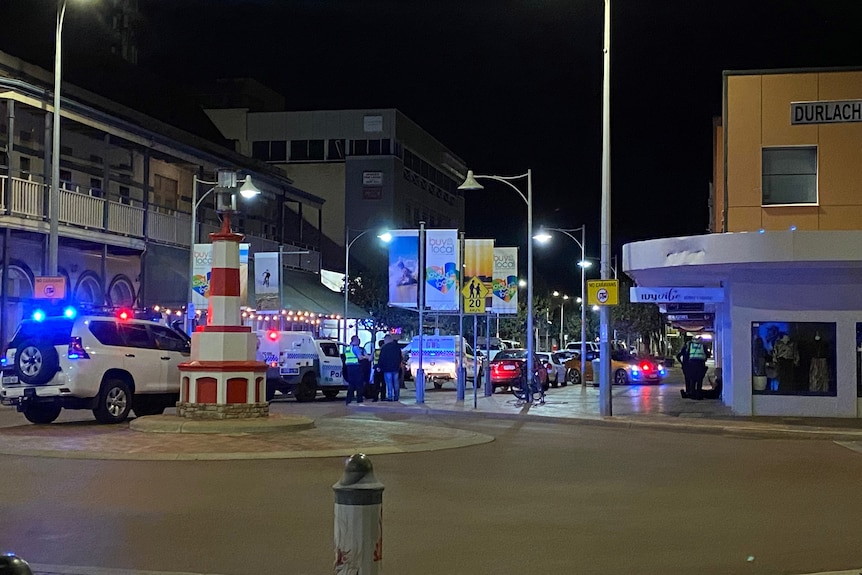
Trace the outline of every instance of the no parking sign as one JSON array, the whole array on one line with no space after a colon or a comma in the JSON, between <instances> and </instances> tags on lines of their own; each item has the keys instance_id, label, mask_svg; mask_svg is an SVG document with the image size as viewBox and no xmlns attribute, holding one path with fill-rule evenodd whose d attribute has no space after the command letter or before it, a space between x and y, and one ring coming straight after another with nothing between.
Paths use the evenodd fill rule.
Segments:
<instances>
[{"instance_id":1,"label":"no parking sign","mask_svg":"<svg viewBox=\"0 0 862 575\"><path fill-rule=\"evenodd\" d=\"M588 305L618 305L619 301L619 284L618 280L588 280L587 285L587 301Z\"/></svg>"}]
</instances>

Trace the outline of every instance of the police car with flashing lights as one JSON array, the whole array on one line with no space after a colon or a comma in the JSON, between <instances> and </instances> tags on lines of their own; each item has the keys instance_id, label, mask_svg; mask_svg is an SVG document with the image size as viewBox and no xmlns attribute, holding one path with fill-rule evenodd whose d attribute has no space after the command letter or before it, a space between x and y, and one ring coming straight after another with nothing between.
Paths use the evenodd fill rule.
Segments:
<instances>
[{"instance_id":1,"label":"police car with flashing lights","mask_svg":"<svg viewBox=\"0 0 862 575\"><path fill-rule=\"evenodd\" d=\"M44 424L53 422L63 409L90 409L100 423L118 423L124 421L132 410L138 416L160 414L168 407L174 406L178 400L180 376L178 365L190 358L190 342L187 335L154 321L139 319L129 310L122 310L112 315L98 315L94 311L79 316L74 308L66 308L60 316L48 316L39 309L20 323L0 363L0 405L15 406L31 423Z\"/></svg>"},{"instance_id":2,"label":"police car with flashing lights","mask_svg":"<svg viewBox=\"0 0 862 575\"><path fill-rule=\"evenodd\" d=\"M318 389L329 399L337 397L339 391L347 389L343 377L343 366L341 352L343 345L332 340L315 338L311 332L264 330L256 332L258 340L257 351L257 359L267 364L266 387L267 402L273 399L276 391L286 395L292 393L297 401L302 402L315 400Z\"/></svg>"}]
</instances>

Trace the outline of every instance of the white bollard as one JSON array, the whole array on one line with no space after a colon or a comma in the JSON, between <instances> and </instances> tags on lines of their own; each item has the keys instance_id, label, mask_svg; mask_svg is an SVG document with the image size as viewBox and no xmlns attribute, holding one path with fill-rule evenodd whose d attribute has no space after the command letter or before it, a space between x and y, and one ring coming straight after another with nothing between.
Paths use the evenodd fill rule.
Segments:
<instances>
[{"instance_id":1,"label":"white bollard","mask_svg":"<svg viewBox=\"0 0 862 575\"><path fill-rule=\"evenodd\" d=\"M333 571L334 575L377 575L382 572L382 494L385 487L374 476L372 463L366 455L359 453L348 458L342 479L333 486L335 497L334 529L335 561Z\"/></svg>"}]
</instances>

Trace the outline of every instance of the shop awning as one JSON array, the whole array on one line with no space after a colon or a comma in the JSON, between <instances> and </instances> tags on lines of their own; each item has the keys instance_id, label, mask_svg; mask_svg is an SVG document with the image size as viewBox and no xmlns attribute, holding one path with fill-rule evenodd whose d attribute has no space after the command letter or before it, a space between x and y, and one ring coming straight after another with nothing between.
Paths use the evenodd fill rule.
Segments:
<instances>
[{"instance_id":1,"label":"shop awning","mask_svg":"<svg viewBox=\"0 0 862 575\"><path fill-rule=\"evenodd\" d=\"M282 309L297 311L308 311L316 314L333 315L344 315L344 301L342 293L332 291L320 282L320 275L313 273L290 270L283 270ZM365 318L369 316L368 312L356 305L348 303L348 318Z\"/></svg>"}]
</instances>

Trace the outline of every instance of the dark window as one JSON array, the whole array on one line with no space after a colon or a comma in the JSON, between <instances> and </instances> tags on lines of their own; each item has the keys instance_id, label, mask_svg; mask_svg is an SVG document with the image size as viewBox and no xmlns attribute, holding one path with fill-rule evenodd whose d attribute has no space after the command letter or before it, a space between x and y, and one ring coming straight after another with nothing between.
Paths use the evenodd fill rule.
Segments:
<instances>
[{"instance_id":1,"label":"dark window","mask_svg":"<svg viewBox=\"0 0 862 575\"><path fill-rule=\"evenodd\" d=\"M172 330L162 326L150 326L155 339L156 347L161 350L183 352L189 352L189 347L187 341L178 334Z\"/></svg>"},{"instance_id":2,"label":"dark window","mask_svg":"<svg viewBox=\"0 0 862 575\"><path fill-rule=\"evenodd\" d=\"M30 174L31 168L31 159L27 157L19 157L20 172L21 178L28 178Z\"/></svg>"},{"instance_id":3,"label":"dark window","mask_svg":"<svg viewBox=\"0 0 862 575\"><path fill-rule=\"evenodd\" d=\"M368 142L369 146L368 151L369 155L380 155L380 140L375 139Z\"/></svg>"},{"instance_id":4,"label":"dark window","mask_svg":"<svg viewBox=\"0 0 862 575\"><path fill-rule=\"evenodd\" d=\"M329 342L319 343L321 350L325 356L330 357L340 357L338 346L337 344Z\"/></svg>"},{"instance_id":5,"label":"dark window","mask_svg":"<svg viewBox=\"0 0 862 575\"><path fill-rule=\"evenodd\" d=\"M292 140L290 143L290 160L295 161L308 160L308 140Z\"/></svg>"},{"instance_id":6,"label":"dark window","mask_svg":"<svg viewBox=\"0 0 862 575\"><path fill-rule=\"evenodd\" d=\"M762 152L762 205L799 204L812 204L817 202L817 148L813 146L803 147L764 148Z\"/></svg>"},{"instance_id":7,"label":"dark window","mask_svg":"<svg viewBox=\"0 0 862 575\"><path fill-rule=\"evenodd\" d=\"M390 155L391 153L391 140L387 139L385 139L381 141L381 149L380 153L384 155Z\"/></svg>"},{"instance_id":8,"label":"dark window","mask_svg":"<svg viewBox=\"0 0 862 575\"><path fill-rule=\"evenodd\" d=\"M313 160L324 160L325 140L309 140L308 155L308 159Z\"/></svg>"},{"instance_id":9,"label":"dark window","mask_svg":"<svg viewBox=\"0 0 862 575\"><path fill-rule=\"evenodd\" d=\"M345 139L333 139L328 141L328 154L327 158L330 160L337 160L345 158Z\"/></svg>"},{"instance_id":10,"label":"dark window","mask_svg":"<svg viewBox=\"0 0 862 575\"><path fill-rule=\"evenodd\" d=\"M145 324L126 324L122 326L122 332L127 346L131 347L146 348L153 349L155 345Z\"/></svg>"},{"instance_id":11,"label":"dark window","mask_svg":"<svg viewBox=\"0 0 862 575\"><path fill-rule=\"evenodd\" d=\"M426 161L420 160L419 161L419 172L422 177L427 179L428 178L429 166Z\"/></svg>"},{"instance_id":12,"label":"dark window","mask_svg":"<svg viewBox=\"0 0 862 575\"><path fill-rule=\"evenodd\" d=\"M351 155L367 155L368 151L368 144L367 140L352 140L351 143L352 150L351 151Z\"/></svg>"},{"instance_id":13,"label":"dark window","mask_svg":"<svg viewBox=\"0 0 862 575\"><path fill-rule=\"evenodd\" d=\"M270 154L269 161L287 161L287 141L272 141L270 147Z\"/></svg>"},{"instance_id":14,"label":"dark window","mask_svg":"<svg viewBox=\"0 0 862 575\"><path fill-rule=\"evenodd\" d=\"M252 157L259 160L268 161L270 156L269 149L269 141L253 141L252 144Z\"/></svg>"},{"instance_id":15,"label":"dark window","mask_svg":"<svg viewBox=\"0 0 862 575\"><path fill-rule=\"evenodd\" d=\"M62 318L50 318L41 322L31 321L28 320L21 323L15 335L10 343L9 347L17 349L20 344L26 340L35 338L41 341L46 341L53 345L65 345L69 343L73 325L72 321Z\"/></svg>"},{"instance_id":16,"label":"dark window","mask_svg":"<svg viewBox=\"0 0 862 575\"><path fill-rule=\"evenodd\" d=\"M101 344L111 346L124 346L126 345L119 332L115 321L99 321L95 320L90 322L89 326L89 330Z\"/></svg>"},{"instance_id":17,"label":"dark window","mask_svg":"<svg viewBox=\"0 0 862 575\"><path fill-rule=\"evenodd\" d=\"M102 188L102 180L98 178L90 178L90 194L96 197L103 197Z\"/></svg>"}]
</instances>

